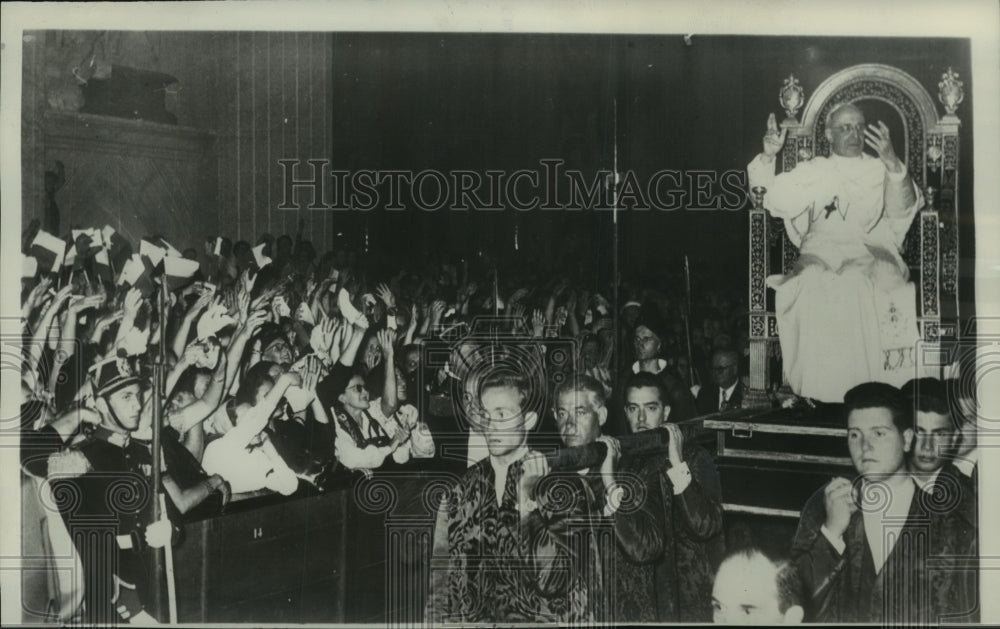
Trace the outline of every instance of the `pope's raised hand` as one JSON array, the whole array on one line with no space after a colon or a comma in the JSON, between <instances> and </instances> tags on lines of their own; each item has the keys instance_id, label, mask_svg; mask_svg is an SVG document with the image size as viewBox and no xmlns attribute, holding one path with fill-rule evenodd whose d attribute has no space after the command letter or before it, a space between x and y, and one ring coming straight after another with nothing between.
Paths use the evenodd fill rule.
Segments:
<instances>
[{"instance_id":1,"label":"pope's raised hand","mask_svg":"<svg viewBox=\"0 0 1000 629\"><path fill-rule=\"evenodd\" d=\"M882 121L878 121L877 124L869 124L864 132L865 136L865 144L875 151L878 156L889 170L893 172L901 172L902 165L895 153L892 143L889 129Z\"/></svg>"}]
</instances>

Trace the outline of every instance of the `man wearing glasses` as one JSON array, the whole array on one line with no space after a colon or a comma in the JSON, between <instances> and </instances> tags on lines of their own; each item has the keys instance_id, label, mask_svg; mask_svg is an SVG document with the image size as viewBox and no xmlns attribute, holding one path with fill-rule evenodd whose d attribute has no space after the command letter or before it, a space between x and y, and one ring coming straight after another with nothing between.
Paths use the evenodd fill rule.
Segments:
<instances>
[{"instance_id":1,"label":"man wearing glasses","mask_svg":"<svg viewBox=\"0 0 1000 629\"><path fill-rule=\"evenodd\" d=\"M882 122L867 125L864 114L855 105L845 104L832 108L826 118L824 134L831 146L831 155L800 162L793 170L775 176L775 156L783 146L787 129L779 131L773 114L769 117L762 152L748 166L749 186L767 188L762 203L771 215L784 220L786 231L800 254L791 273L768 278L768 285L776 290L775 306L785 373L795 394L827 402L839 402L849 388L863 381L887 381L898 386L896 372L905 379L912 376L913 368L887 372L883 361L877 303L880 292L888 294L902 287L908 279L908 270L900 255L903 239L924 199L894 151L888 127ZM902 331L915 343L918 339L916 327ZM863 153L866 145L877 157Z\"/></svg>"},{"instance_id":2,"label":"man wearing glasses","mask_svg":"<svg viewBox=\"0 0 1000 629\"><path fill-rule=\"evenodd\" d=\"M718 349L713 354L711 362L711 375L713 384L705 386L700 389L696 400L698 411L700 415L741 408L742 404L742 384L739 380L739 356L736 351L729 349Z\"/></svg>"}]
</instances>

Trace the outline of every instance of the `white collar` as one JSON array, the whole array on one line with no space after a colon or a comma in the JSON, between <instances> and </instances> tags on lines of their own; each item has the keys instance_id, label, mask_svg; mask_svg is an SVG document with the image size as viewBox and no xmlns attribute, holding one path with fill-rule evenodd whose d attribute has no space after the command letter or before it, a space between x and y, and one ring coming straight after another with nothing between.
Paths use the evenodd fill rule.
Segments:
<instances>
[{"instance_id":1,"label":"white collar","mask_svg":"<svg viewBox=\"0 0 1000 629\"><path fill-rule=\"evenodd\" d=\"M914 483L927 493L933 492L934 485L938 478L943 468L943 466L933 472L930 476L925 479L921 479L918 475L914 474L913 477Z\"/></svg>"},{"instance_id":2,"label":"white collar","mask_svg":"<svg viewBox=\"0 0 1000 629\"><path fill-rule=\"evenodd\" d=\"M865 155L863 152L856 157L852 157L841 155L836 153L831 150L829 157L830 159L848 161L859 161L863 159Z\"/></svg>"},{"instance_id":3,"label":"white collar","mask_svg":"<svg viewBox=\"0 0 1000 629\"><path fill-rule=\"evenodd\" d=\"M861 488L861 496L869 495L874 503L873 507L886 502L885 508L880 509L874 508L866 510L862 509L866 521L879 522L898 519L900 527L908 515L910 507L917 485L913 476L908 474L904 477L909 481L895 486L885 482L879 483L880 487L874 487L867 494L865 486ZM890 495L885 496L887 489Z\"/></svg>"},{"instance_id":4,"label":"white collar","mask_svg":"<svg viewBox=\"0 0 1000 629\"><path fill-rule=\"evenodd\" d=\"M855 164L863 161L867 161L875 158L863 152L858 157L850 157L837 154L830 150L829 159L840 163L851 164Z\"/></svg>"},{"instance_id":5,"label":"white collar","mask_svg":"<svg viewBox=\"0 0 1000 629\"><path fill-rule=\"evenodd\" d=\"M720 389L720 396L724 395L724 399L727 401L731 400L733 394L736 386L740 382L737 379L731 386L725 389Z\"/></svg>"},{"instance_id":6,"label":"white collar","mask_svg":"<svg viewBox=\"0 0 1000 629\"><path fill-rule=\"evenodd\" d=\"M953 461L954 465L966 476L971 478L979 457L978 448L971 451L964 456L956 457Z\"/></svg>"},{"instance_id":7,"label":"white collar","mask_svg":"<svg viewBox=\"0 0 1000 629\"><path fill-rule=\"evenodd\" d=\"M653 374L658 374L664 370L667 365L667 361L664 359L657 359L657 369ZM632 372L636 374L640 372L640 361L635 361L632 366Z\"/></svg>"}]
</instances>

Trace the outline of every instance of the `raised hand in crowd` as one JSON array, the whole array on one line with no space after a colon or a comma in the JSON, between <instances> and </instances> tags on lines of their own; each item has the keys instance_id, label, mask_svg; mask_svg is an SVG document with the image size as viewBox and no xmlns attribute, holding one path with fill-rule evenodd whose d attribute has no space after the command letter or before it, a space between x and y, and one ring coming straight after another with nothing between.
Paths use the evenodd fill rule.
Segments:
<instances>
[{"instance_id":1,"label":"raised hand in crowd","mask_svg":"<svg viewBox=\"0 0 1000 629\"><path fill-rule=\"evenodd\" d=\"M95 308L99 308L103 305L105 297L99 293L87 296L72 296L69 301L69 306L60 316L60 325L61 333L57 346L58 350L55 355L55 362L50 374L52 379L49 386L49 391L53 392L60 372L60 367L75 353L78 316L84 311Z\"/></svg>"},{"instance_id":2,"label":"raised hand in crowd","mask_svg":"<svg viewBox=\"0 0 1000 629\"><path fill-rule=\"evenodd\" d=\"M411 306L410 311L410 315L408 324L403 341L403 345L408 345L413 343L418 326L419 313L417 304L414 302Z\"/></svg>"},{"instance_id":3,"label":"raised hand in crowd","mask_svg":"<svg viewBox=\"0 0 1000 629\"><path fill-rule=\"evenodd\" d=\"M509 306L507 311L509 315L515 319L515 325L518 330L522 330L526 325L524 321L525 309L524 305L520 303L516 303Z\"/></svg>"},{"instance_id":4,"label":"raised hand in crowd","mask_svg":"<svg viewBox=\"0 0 1000 629\"><path fill-rule=\"evenodd\" d=\"M278 294L280 286L277 285L266 288L257 298L251 300L250 310L267 309L269 314L273 315L273 308L272 301Z\"/></svg>"},{"instance_id":5,"label":"raised hand in crowd","mask_svg":"<svg viewBox=\"0 0 1000 629\"><path fill-rule=\"evenodd\" d=\"M32 288L22 305L22 320L23 326L27 326L30 320L31 315L43 301L48 291L52 285L52 281L50 277L46 276L41 278L37 284Z\"/></svg>"},{"instance_id":6,"label":"raised hand in crowd","mask_svg":"<svg viewBox=\"0 0 1000 629\"><path fill-rule=\"evenodd\" d=\"M28 348L28 360L31 371L36 373L45 343L54 328L53 324L56 316L69 299L73 288L71 284L67 284L57 291L51 301L44 307L35 329L31 342Z\"/></svg>"},{"instance_id":7,"label":"raised hand in crowd","mask_svg":"<svg viewBox=\"0 0 1000 629\"><path fill-rule=\"evenodd\" d=\"M343 325L340 319L336 319L326 316L315 326L314 326L310 334L310 345L317 355L330 364L337 362L340 352L339 344L336 342L336 338Z\"/></svg>"},{"instance_id":8,"label":"raised hand in crowd","mask_svg":"<svg viewBox=\"0 0 1000 629\"><path fill-rule=\"evenodd\" d=\"M290 371L299 374L302 380L301 385L290 390L285 398L292 404L292 409L302 422L307 421L306 404L312 407L313 415L319 423L328 423L326 412L316 394L318 383L327 375L327 370L319 356L312 354L303 357L290 367Z\"/></svg>"},{"instance_id":9,"label":"raised hand in crowd","mask_svg":"<svg viewBox=\"0 0 1000 629\"><path fill-rule=\"evenodd\" d=\"M384 388L381 400L382 410L384 417L389 417L399 408L399 401L397 395L396 371L394 367L394 351L395 331L389 329L379 330L376 336L382 352L385 375Z\"/></svg>"},{"instance_id":10,"label":"raised hand in crowd","mask_svg":"<svg viewBox=\"0 0 1000 629\"><path fill-rule=\"evenodd\" d=\"M512 293L508 299L507 303L511 306L515 304L521 304L522 300L528 295L529 291L527 288L518 288Z\"/></svg>"},{"instance_id":11,"label":"raised hand in crowd","mask_svg":"<svg viewBox=\"0 0 1000 629\"><path fill-rule=\"evenodd\" d=\"M316 388L319 381L323 375L323 363L319 356L313 355L309 355L303 358L300 374L302 378L301 388L315 395Z\"/></svg>"},{"instance_id":12,"label":"raised hand in crowd","mask_svg":"<svg viewBox=\"0 0 1000 629\"><path fill-rule=\"evenodd\" d=\"M171 347L174 355L179 357L183 352L189 336L190 330L194 322L203 311L213 302L214 292L205 288L201 288L197 299L189 307L175 333Z\"/></svg>"},{"instance_id":13,"label":"raised hand in crowd","mask_svg":"<svg viewBox=\"0 0 1000 629\"><path fill-rule=\"evenodd\" d=\"M587 375L591 376L601 384L604 389L606 399L611 396L613 389L613 384L611 372L606 366L597 366L586 371Z\"/></svg>"},{"instance_id":14,"label":"raised hand in crowd","mask_svg":"<svg viewBox=\"0 0 1000 629\"><path fill-rule=\"evenodd\" d=\"M531 323L532 329L532 336L535 338L542 338L545 328L545 316L541 310L533 310Z\"/></svg>"},{"instance_id":15,"label":"raised hand in crowd","mask_svg":"<svg viewBox=\"0 0 1000 629\"><path fill-rule=\"evenodd\" d=\"M140 290L133 287L125 293L122 304L123 315L118 330L114 345L116 351L123 352L127 355L136 355L145 353L149 335L148 325L145 330L140 330L135 327L136 318L143 302L143 298Z\"/></svg>"},{"instance_id":16,"label":"raised hand in crowd","mask_svg":"<svg viewBox=\"0 0 1000 629\"><path fill-rule=\"evenodd\" d=\"M378 332L376 337L384 359L388 362L385 364L390 364L390 361L393 359L394 351L395 331L390 329L383 329Z\"/></svg>"},{"instance_id":17,"label":"raised hand in crowd","mask_svg":"<svg viewBox=\"0 0 1000 629\"><path fill-rule=\"evenodd\" d=\"M220 353L219 343L212 338L191 342L186 348L185 347L179 362L187 367L191 367L211 369L215 368L219 359Z\"/></svg>"},{"instance_id":18,"label":"raised hand in crowd","mask_svg":"<svg viewBox=\"0 0 1000 629\"><path fill-rule=\"evenodd\" d=\"M96 319L88 342L95 345L99 343L104 334L108 328L122 319L124 312L120 309L115 309L102 315Z\"/></svg>"},{"instance_id":19,"label":"raised hand in crowd","mask_svg":"<svg viewBox=\"0 0 1000 629\"><path fill-rule=\"evenodd\" d=\"M391 309L396 308L396 300L392 292L385 283L380 283L376 288L375 294L385 304L386 308Z\"/></svg>"},{"instance_id":20,"label":"raised hand in crowd","mask_svg":"<svg viewBox=\"0 0 1000 629\"><path fill-rule=\"evenodd\" d=\"M226 353L219 352L213 366L209 366L207 362L211 357L203 353L205 349L195 350L185 360L183 364L185 369L190 366L205 366L212 369L211 379L203 395L186 406L176 410L169 407L165 420L183 437L193 428L208 418L219 406L227 389L226 379L229 368L229 361ZM198 443L195 454L200 458L203 448L203 443ZM168 398L173 389L176 379L173 384L168 381ZM194 342L192 346L199 344ZM186 350L184 354L189 355Z\"/></svg>"},{"instance_id":21,"label":"raised hand in crowd","mask_svg":"<svg viewBox=\"0 0 1000 629\"><path fill-rule=\"evenodd\" d=\"M418 335L422 337L426 337L429 335L431 327L431 315L430 304L426 301L421 301L419 305L420 311L420 325Z\"/></svg>"},{"instance_id":22,"label":"raised hand in crowd","mask_svg":"<svg viewBox=\"0 0 1000 629\"><path fill-rule=\"evenodd\" d=\"M364 336L364 332L368 327L369 323L364 315L360 315L350 327L347 333L339 359L340 364L350 367L354 365L355 359L362 340Z\"/></svg>"},{"instance_id":23,"label":"raised hand in crowd","mask_svg":"<svg viewBox=\"0 0 1000 629\"><path fill-rule=\"evenodd\" d=\"M252 291L256 278L254 273L251 268L245 268L240 274L234 287L237 295L245 294L249 296Z\"/></svg>"},{"instance_id":24,"label":"raised hand in crowd","mask_svg":"<svg viewBox=\"0 0 1000 629\"><path fill-rule=\"evenodd\" d=\"M250 311L250 294L247 292L239 292L236 296L234 307L229 310L231 316L233 316L237 321L239 325L244 325L249 317Z\"/></svg>"},{"instance_id":25,"label":"raised hand in crowd","mask_svg":"<svg viewBox=\"0 0 1000 629\"><path fill-rule=\"evenodd\" d=\"M430 311L430 325L432 331L441 323L445 311L447 307L447 303L443 300L438 299L432 303Z\"/></svg>"},{"instance_id":26,"label":"raised hand in crowd","mask_svg":"<svg viewBox=\"0 0 1000 629\"><path fill-rule=\"evenodd\" d=\"M554 327L549 332L549 336L552 337L558 336L559 333L566 324L568 319L568 312L565 306L561 306L556 309L554 320Z\"/></svg>"},{"instance_id":27,"label":"raised hand in crowd","mask_svg":"<svg viewBox=\"0 0 1000 629\"><path fill-rule=\"evenodd\" d=\"M240 361L247 343L257 331L267 320L267 312L263 310L257 310L249 314L245 322L239 324L233 336L227 349L227 366L225 386L225 391L229 392L235 381L241 366ZM256 356L251 356L251 360L254 364L259 361L259 347ZM245 366L249 368L253 364Z\"/></svg>"}]
</instances>

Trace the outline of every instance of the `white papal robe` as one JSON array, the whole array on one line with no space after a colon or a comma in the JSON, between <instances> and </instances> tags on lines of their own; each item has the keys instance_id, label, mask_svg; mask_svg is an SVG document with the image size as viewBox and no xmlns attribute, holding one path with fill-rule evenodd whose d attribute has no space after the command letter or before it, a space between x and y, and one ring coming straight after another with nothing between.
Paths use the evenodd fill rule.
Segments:
<instances>
[{"instance_id":1,"label":"white papal robe","mask_svg":"<svg viewBox=\"0 0 1000 629\"><path fill-rule=\"evenodd\" d=\"M915 185L916 202L897 218L885 216L883 198L886 178L899 182L908 173L889 174L881 160L865 154L855 159L841 156L819 157L799 164L789 172L775 176L775 162L767 163L760 154L748 166L749 185L766 187L763 205L773 216L783 219L790 239L799 249L799 257L791 274L770 276L766 283L776 291L776 314L785 375L795 394L827 402L842 402L847 389L866 381L884 381L898 386L917 373L911 368L886 369L892 357L885 352L883 338L890 327L886 296L895 295L894 314L897 307L909 311L901 344L898 324L893 332L895 346L916 346L915 304L904 297L912 294L912 285L907 285L908 270L900 255L903 240L917 210L923 205L923 196Z\"/></svg>"}]
</instances>

